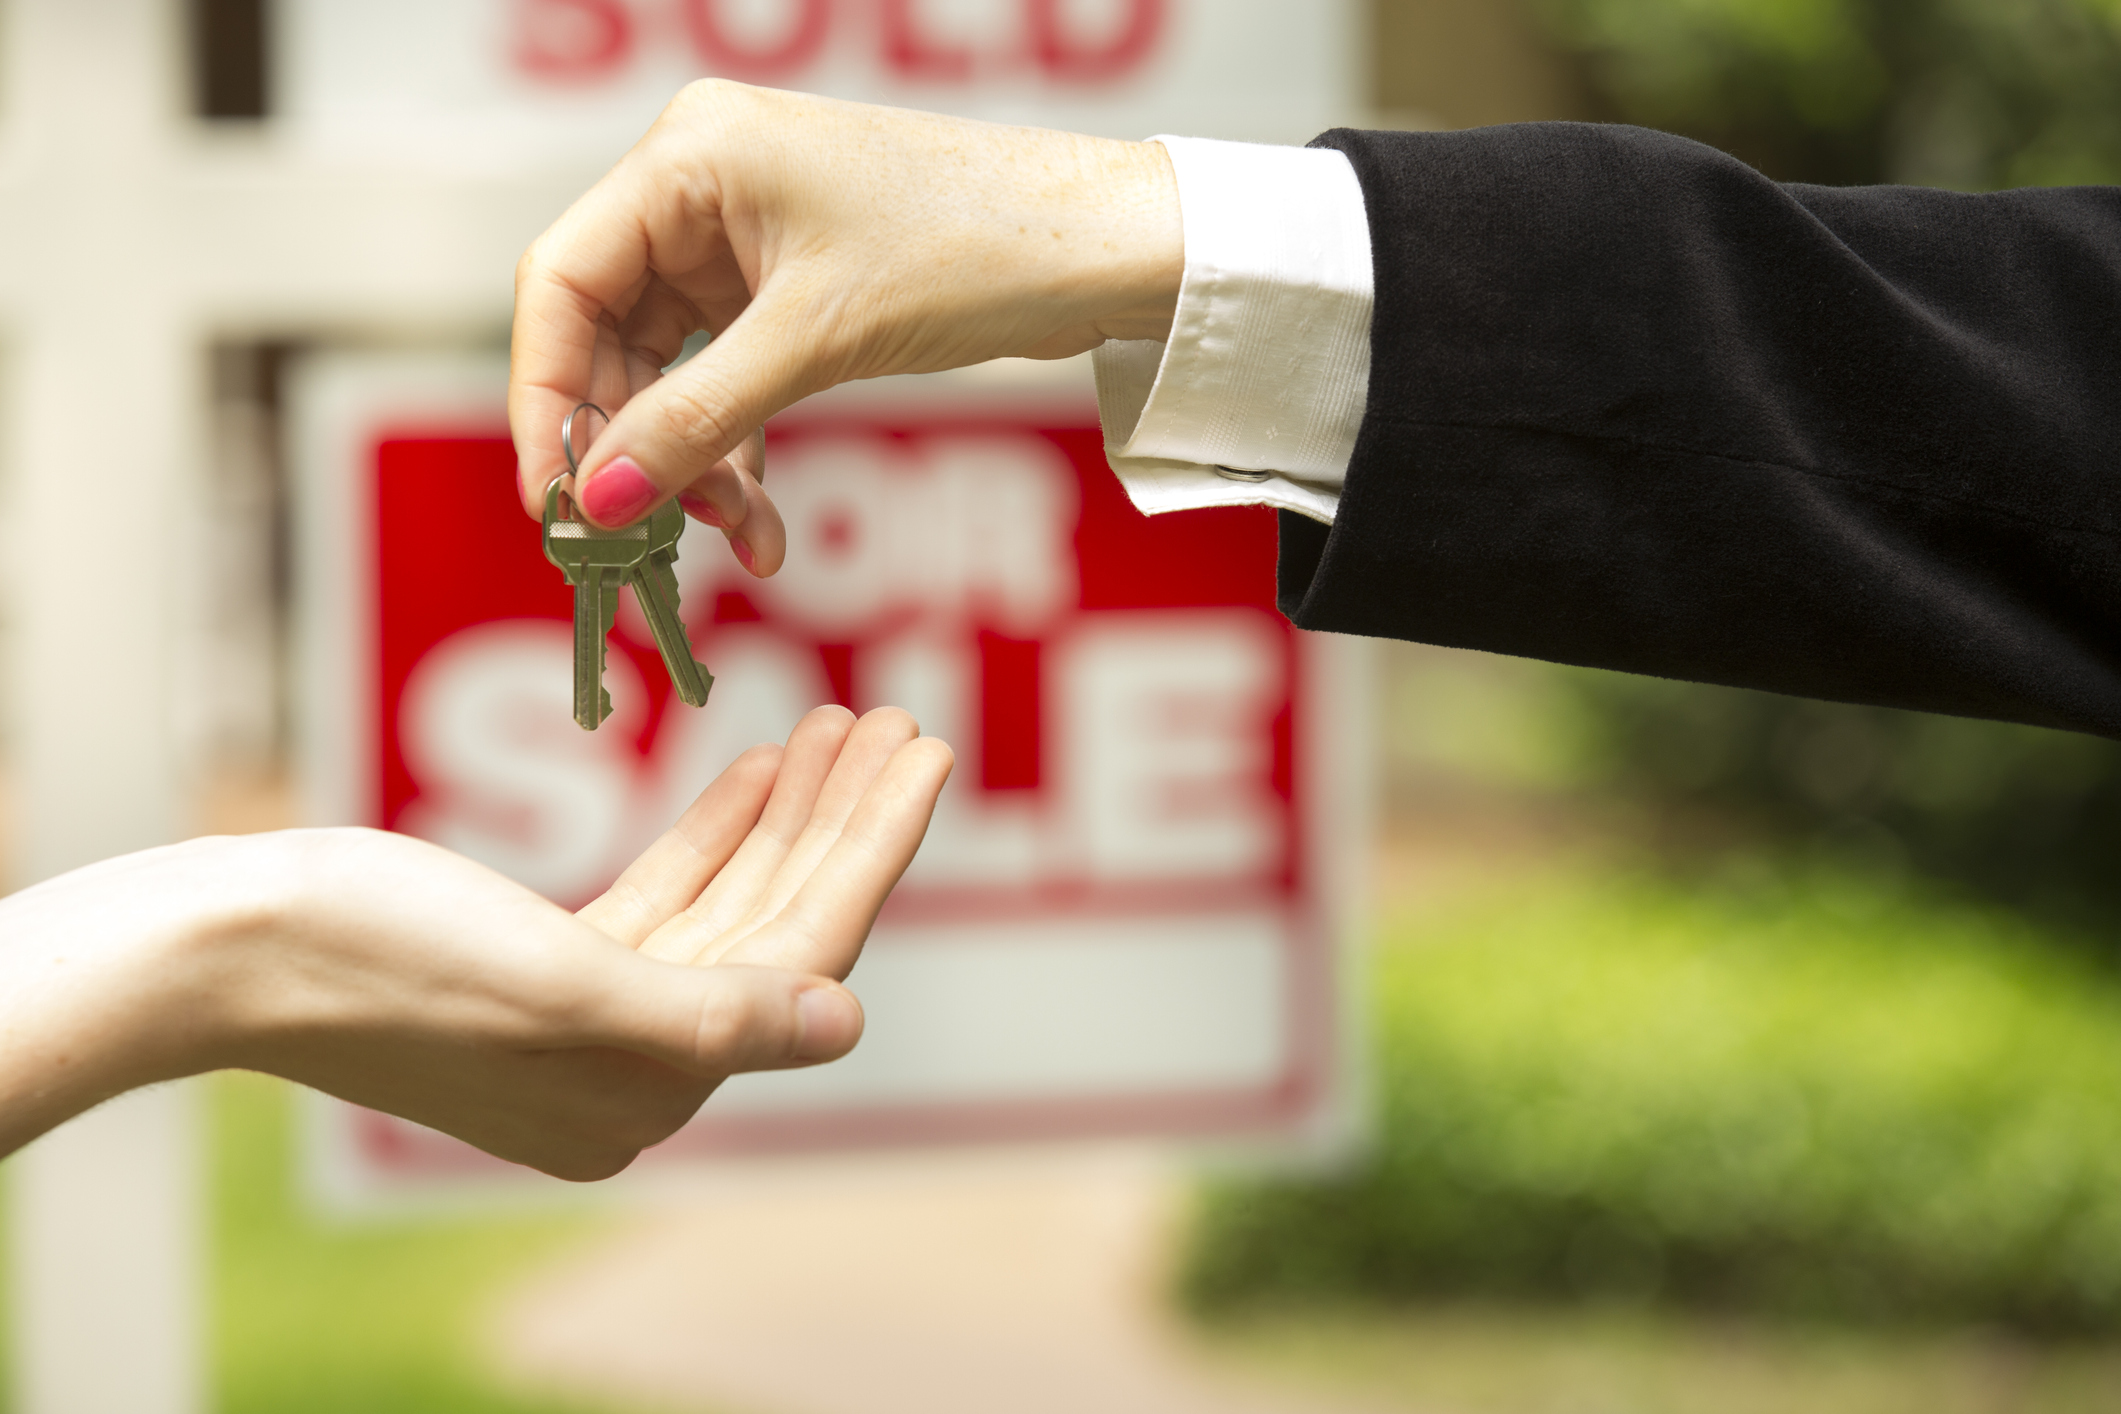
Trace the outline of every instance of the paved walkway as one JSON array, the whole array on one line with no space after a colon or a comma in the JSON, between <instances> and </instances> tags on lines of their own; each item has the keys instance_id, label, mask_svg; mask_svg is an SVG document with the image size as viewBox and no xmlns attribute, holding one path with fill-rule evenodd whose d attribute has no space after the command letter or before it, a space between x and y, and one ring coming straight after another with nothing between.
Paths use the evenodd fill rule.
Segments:
<instances>
[{"instance_id":1,"label":"paved walkway","mask_svg":"<svg viewBox=\"0 0 2121 1414\"><path fill-rule=\"evenodd\" d=\"M1308 1390L1270 1388L1217 1369L1191 1349L1162 1307L1160 1266L1183 1188L1151 1157L1108 1150L972 1157L918 1156L765 1167L720 1177L682 1208L665 1209L536 1275L493 1313L492 1348L505 1373L539 1389L624 1399L650 1408L735 1414L1362 1414L1364 1407Z\"/></svg>"}]
</instances>

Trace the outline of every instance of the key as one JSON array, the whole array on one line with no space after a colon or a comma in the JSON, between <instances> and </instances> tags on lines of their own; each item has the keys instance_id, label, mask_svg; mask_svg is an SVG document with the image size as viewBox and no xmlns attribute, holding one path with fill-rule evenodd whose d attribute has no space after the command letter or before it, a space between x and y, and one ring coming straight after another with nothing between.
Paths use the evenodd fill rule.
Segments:
<instances>
[{"instance_id":1,"label":"key","mask_svg":"<svg viewBox=\"0 0 2121 1414\"><path fill-rule=\"evenodd\" d=\"M688 634L680 615L679 590L674 568L677 541L685 530L685 516L674 501L660 508L648 521L649 552L629 570L630 581L679 700L691 707L704 706L713 682L712 674L693 658Z\"/></svg>"},{"instance_id":2,"label":"key","mask_svg":"<svg viewBox=\"0 0 2121 1414\"><path fill-rule=\"evenodd\" d=\"M573 716L579 727L594 731L611 713L611 700L603 684L607 638L615 620L619 588L648 555L651 545L647 521L618 530L606 530L562 514L564 495L558 477L546 489L543 522L544 553L575 588Z\"/></svg>"}]
</instances>

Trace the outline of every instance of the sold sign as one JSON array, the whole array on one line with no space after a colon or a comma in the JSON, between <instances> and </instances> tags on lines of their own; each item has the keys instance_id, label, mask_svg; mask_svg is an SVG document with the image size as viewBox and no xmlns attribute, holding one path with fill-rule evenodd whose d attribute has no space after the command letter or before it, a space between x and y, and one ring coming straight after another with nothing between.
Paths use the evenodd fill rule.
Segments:
<instances>
[{"instance_id":1,"label":"sold sign","mask_svg":"<svg viewBox=\"0 0 2121 1414\"><path fill-rule=\"evenodd\" d=\"M472 170L554 173L556 210L632 145L685 83L709 77L1133 140L1165 132L1296 144L1357 115L1363 84L1360 35L1367 11L1350 0L453 0L283 0L275 9L276 125L300 149L352 152Z\"/></svg>"},{"instance_id":2,"label":"sold sign","mask_svg":"<svg viewBox=\"0 0 2121 1414\"><path fill-rule=\"evenodd\" d=\"M783 0L773 5L730 0L515 0L511 58L521 71L540 80L570 85L622 81L644 53L675 41L687 47L704 73L776 86L806 86L830 52L867 49L876 66L900 80L959 85L992 74L1032 75L1063 84L1094 84L1124 79L1140 71L1167 37L1166 0L1117 0L1107 5L1066 0L1018 0L971 10L904 0L880 0L860 5L830 0Z\"/></svg>"},{"instance_id":3,"label":"sold sign","mask_svg":"<svg viewBox=\"0 0 2121 1414\"><path fill-rule=\"evenodd\" d=\"M321 814L415 833L481 860L569 907L589 900L743 749L784 736L817 703L903 706L959 756L924 845L884 912L851 983L869 1006L870 1030L853 1058L819 1070L737 1078L657 1157L870 1143L1136 1134L1277 1137L1314 1133L1335 1111L1335 868L1353 852L1332 831L1349 820L1346 699L1331 691L1339 645L1296 632L1271 608L1274 521L1257 509L1142 518L1105 465L1096 417L1081 384L942 377L856 384L804 403L769 427L767 481L790 531L787 568L763 581L738 569L720 536L697 528L681 543L680 585L697 655L717 676L705 709L678 704L637 606L623 602L606 671L614 715L594 734L571 723L572 599L515 503L513 448L499 428L504 371L474 363L365 357L320 361L298 380L304 488L320 524L312 551L349 524L366 548L341 557L310 599L313 700L338 692L361 702L307 752ZM474 1152L413 1126L334 1104L324 1127L353 1187L381 1189L485 1167Z\"/></svg>"}]
</instances>

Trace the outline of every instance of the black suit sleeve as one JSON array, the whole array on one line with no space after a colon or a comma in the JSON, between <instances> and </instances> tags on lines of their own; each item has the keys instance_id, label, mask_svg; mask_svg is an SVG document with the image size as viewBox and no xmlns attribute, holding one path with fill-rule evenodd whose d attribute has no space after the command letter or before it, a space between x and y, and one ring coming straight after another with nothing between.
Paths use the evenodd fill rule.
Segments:
<instances>
[{"instance_id":1,"label":"black suit sleeve","mask_svg":"<svg viewBox=\"0 0 2121 1414\"><path fill-rule=\"evenodd\" d=\"M1368 202L1376 275L1370 398L1334 527L1282 515L1281 607L1297 624L1828 698L2052 725L2121 737L2121 188L2030 190L1975 196L1901 187L1838 189L1776 184L1712 148L1645 130L1603 125L1533 124L1446 134L1330 132L1317 141L1349 156Z\"/></svg>"}]
</instances>

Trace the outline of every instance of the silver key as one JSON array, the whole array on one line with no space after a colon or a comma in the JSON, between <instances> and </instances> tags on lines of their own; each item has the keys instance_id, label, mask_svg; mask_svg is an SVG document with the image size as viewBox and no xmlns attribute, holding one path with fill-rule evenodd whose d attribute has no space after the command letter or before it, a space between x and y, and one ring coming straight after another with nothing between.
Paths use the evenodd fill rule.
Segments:
<instances>
[{"instance_id":1,"label":"silver key","mask_svg":"<svg viewBox=\"0 0 2121 1414\"><path fill-rule=\"evenodd\" d=\"M674 568L676 545L686 525L677 505L668 503L645 521L619 530L604 530L572 515L559 477L547 485L543 512L544 552L574 587L574 720L585 730L595 730L611 713L611 701L602 681L609 633L615 621L619 585L631 583L678 697L688 706L703 706L714 679L694 658L679 610L679 594ZM561 423L561 439L569 472L580 475L572 432L575 417L585 410L606 416L595 404L578 404Z\"/></svg>"},{"instance_id":2,"label":"silver key","mask_svg":"<svg viewBox=\"0 0 2121 1414\"><path fill-rule=\"evenodd\" d=\"M559 477L547 486L543 516L544 553L575 588L573 716L579 727L594 731L611 713L611 700L603 684L607 638L615 620L619 588L648 556L651 545L648 522L608 531L562 513L568 508Z\"/></svg>"},{"instance_id":3,"label":"silver key","mask_svg":"<svg viewBox=\"0 0 2121 1414\"><path fill-rule=\"evenodd\" d=\"M674 567L677 541L685 530L685 517L676 503L668 503L648 518L649 551L629 572L629 579L678 697L686 706L704 706L713 682L712 674L693 658L689 638L680 613L679 592Z\"/></svg>"}]
</instances>

